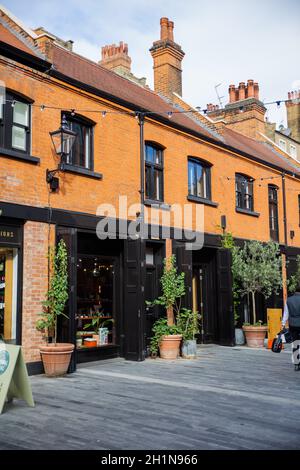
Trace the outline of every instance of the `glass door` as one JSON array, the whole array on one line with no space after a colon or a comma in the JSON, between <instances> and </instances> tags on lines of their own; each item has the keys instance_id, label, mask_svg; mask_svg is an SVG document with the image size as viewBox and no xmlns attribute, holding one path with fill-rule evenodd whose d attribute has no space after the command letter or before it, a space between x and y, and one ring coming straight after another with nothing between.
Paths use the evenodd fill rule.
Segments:
<instances>
[{"instance_id":1,"label":"glass door","mask_svg":"<svg viewBox=\"0 0 300 470\"><path fill-rule=\"evenodd\" d=\"M0 247L0 340L13 343L16 341L17 310L17 284L18 262L18 250L13 248Z\"/></svg>"}]
</instances>

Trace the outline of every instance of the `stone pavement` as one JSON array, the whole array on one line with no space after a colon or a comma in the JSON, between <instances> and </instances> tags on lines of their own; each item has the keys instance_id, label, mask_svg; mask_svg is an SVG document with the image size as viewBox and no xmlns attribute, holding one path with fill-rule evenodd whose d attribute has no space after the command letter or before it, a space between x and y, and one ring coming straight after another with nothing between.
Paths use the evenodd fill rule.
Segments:
<instances>
[{"instance_id":1,"label":"stone pavement","mask_svg":"<svg viewBox=\"0 0 300 470\"><path fill-rule=\"evenodd\" d=\"M199 347L197 360L166 361L149 359L141 363L131 362L120 359L103 361L81 366L76 373L60 379L50 379L43 376L35 376L31 378L36 407L32 410L19 400L7 406L5 412L0 418L0 449L77 449L88 450L143 449L147 450L214 449L300 449L300 371L295 373L288 351L276 354L266 350L254 350L243 347L230 348L212 345Z\"/></svg>"}]
</instances>

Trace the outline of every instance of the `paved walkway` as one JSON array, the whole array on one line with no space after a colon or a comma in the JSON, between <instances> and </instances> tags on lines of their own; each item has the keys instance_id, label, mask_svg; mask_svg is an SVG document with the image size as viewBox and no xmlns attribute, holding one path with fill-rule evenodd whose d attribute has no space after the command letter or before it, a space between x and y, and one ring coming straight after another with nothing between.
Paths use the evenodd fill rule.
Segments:
<instances>
[{"instance_id":1,"label":"paved walkway","mask_svg":"<svg viewBox=\"0 0 300 470\"><path fill-rule=\"evenodd\" d=\"M60 379L49 379L43 376L30 377L37 406L32 410L19 401L7 406L5 413L0 416L0 449L147 449L300 449L300 373L293 370L290 355L287 351L277 354L264 350L253 350L243 347L229 348L218 346L206 346L199 348L197 360L189 361L181 359L177 361L150 360L140 363L118 360L103 361L79 368L76 373Z\"/></svg>"}]
</instances>

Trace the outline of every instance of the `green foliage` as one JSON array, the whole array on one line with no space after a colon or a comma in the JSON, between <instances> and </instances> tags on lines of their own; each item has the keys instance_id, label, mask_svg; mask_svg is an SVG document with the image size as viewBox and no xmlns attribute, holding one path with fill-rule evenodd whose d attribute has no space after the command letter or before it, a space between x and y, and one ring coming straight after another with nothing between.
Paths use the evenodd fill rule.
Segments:
<instances>
[{"instance_id":1,"label":"green foliage","mask_svg":"<svg viewBox=\"0 0 300 470\"><path fill-rule=\"evenodd\" d=\"M57 337L57 318L62 315L68 318L64 312L65 306L68 299L68 282L67 259L67 252L65 242L61 239L55 249L50 250L49 255L52 274L48 291L46 295L46 300L42 302L43 308L43 312L40 314L42 318L37 321L36 326L37 330L42 331L47 330L49 337L49 332L54 331L54 343L56 343Z\"/></svg>"},{"instance_id":2,"label":"green foliage","mask_svg":"<svg viewBox=\"0 0 300 470\"><path fill-rule=\"evenodd\" d=\"M164 317L159 319L154 323L152 330L153 334L150 345L150 350L152 355L157 355L159 347L162 337L166 335L170 335L181 334L181 332L176 324L172 325L168 325L167 320L168 319Z\"/></svg>"},{"instance_id":3,"label":"green foliage","mask_svg":"<svg viewBox=\"0 0 300 470\"><path fill-rule=\"evenodd\" d=\"M200 317L197 311L193 312L191 309L182 308L177 317L177 326L180 331L180 335L181 333L184 341L191 340L195 339L195 335L199 332L199 323Z\"/></svg>"},{"instance_id":4,"label":"green foliage","mask_svg":"<svg viewBox=\"0 0 300 470\"><path fill-rule=\"evenodd\" d=\"M172 308L178 314L180 310L181 304L181 299L185 293L185 283L184 281L185 275L184 271L178 274L176 264L176 258L173 254L170 258L164 260L164 265L163 274L160 280L161 285L162 289L162 295L153 301L151 302L146 302L148 306L158 305L163 306L167 309Z\"/></svg>"},{"instance_id":5,"label":"green foliage","mask_svg":"<svg viewBox=\"0 0 300 470\"><path fill-rule=\"evenodd\" d=\"M289 279L287 279L287 287L290 294L294 294L297 288L300 284L300 255L297 255L296 261L297 265L296 268L296 272L289 277Z\"/></svg>"},{"instance_id":6,"label":"green foliage","mask_svg":"<svg viewBox=\"0 0 300 470\"><path fill-rule=\"evenodd\" d=\"M242 295L251 294L252 298L253 316L253 323L256 324L255 293L260 292L267 299L273 292L278 294L278 290L282 285L281 260L279 246L277 243L271 242L264 244L257 241L250 241L245 243L243 248L237 248L235 255L235 272L237 281L239 284L239 290Z\"/></svg>"},{"instance_id":7,"label":"green foliage","mask_svg":"<svg viewBox=\"0 0 300 470\"><path fill-rule=\"evenodd\" d=\"M238 274L239 268L237 256L238 249L235 245L233 236L230 232L226 232L221 235L221 239L222 247L231 250L232 260L231 270L232 274L232 290L233 298L234 320L236 326L239 318L238 312L238 308L241 301L240 289L239 288Z\"/></svg>"},{"instance_id":8,"label":"green foliage","mask_svg":"<svg viewBox=\"0 0 300 470\"><path fill-rule=\"evenodd\" d=\"M114 322L114 319L106 319L102 317L97 313L97 314L92 315L91 323L85 325L83 329L86 329L93 328L91 329L97 333L98 333L99 328L102 327L102 328L109 324Z\"/></svg>"}]
</instances>

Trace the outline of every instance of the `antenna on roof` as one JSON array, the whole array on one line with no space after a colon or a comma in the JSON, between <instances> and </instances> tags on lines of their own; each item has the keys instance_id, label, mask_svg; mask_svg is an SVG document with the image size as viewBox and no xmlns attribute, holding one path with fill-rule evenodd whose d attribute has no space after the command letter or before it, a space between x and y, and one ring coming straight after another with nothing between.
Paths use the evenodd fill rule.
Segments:
<instances>
[{"instance_id":1,"label":"antenna on roof","mask_svg":"<svg viewBox=\"0 0 300 470\"><path fill-rule=\"evenodd\" d=\"M221 109L222 107L223 109L222 98L224 98L224 96L220 96L218 90L218 86L219 88L222 84L223 83L220 83L214 86L215 90L219 103Z\"/></svg>"}]
</instances>

